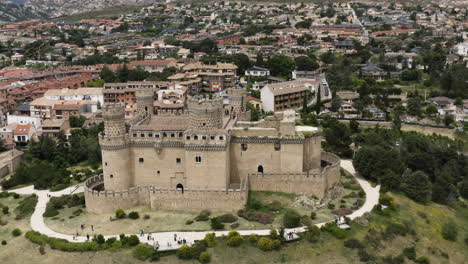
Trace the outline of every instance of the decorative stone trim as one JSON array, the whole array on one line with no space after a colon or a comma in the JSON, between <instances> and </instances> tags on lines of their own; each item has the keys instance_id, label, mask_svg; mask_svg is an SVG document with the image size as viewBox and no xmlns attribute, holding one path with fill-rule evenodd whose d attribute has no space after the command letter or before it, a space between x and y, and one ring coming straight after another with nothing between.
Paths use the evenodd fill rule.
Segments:
<instances>
[{"instance_id":1,"label":"decorative stone trim","mask_svg":"<svg viewBox=\"0 0 468 264\"><path fill-rule=\"evenodd\" d=\"M112 151L117 150L121 150L126 148L130 145L126 144L106 145L101 144L101 146L100 144L101 150Z\"/></svg>"},{"instance_id":2,"label":"decorative stone trim","mask_svg":"<svg viewBox=\"0 0 468 264\"><path fill-rule=\"evenodd\" d=\"M231 142L234 143L253 143L264 144L271 143L292 144L301 144L305 141L304 140L303 138L275 138L263 137L265 138L259 137L241 137L233 136Z\"/></svg>"},{"instance_id":3,"label":"decorative stone trim","mask_svg":"<svg viewBox=\"0 0 468 264\"><path fill-rule=\"evenodd\" d=\"M227 145L185 145L185 149L191 151L223 151L227 149Z\"/></svg>"}]
</instances>

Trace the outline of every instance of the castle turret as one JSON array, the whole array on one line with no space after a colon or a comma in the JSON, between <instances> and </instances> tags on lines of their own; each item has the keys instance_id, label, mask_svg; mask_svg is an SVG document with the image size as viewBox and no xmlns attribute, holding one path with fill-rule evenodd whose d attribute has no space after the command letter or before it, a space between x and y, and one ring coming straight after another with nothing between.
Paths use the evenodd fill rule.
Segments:
<instances>
[{"instance_id":1,"label":"castle turret","mask_svg":"<svg viewBox=\"0 0 468 264\"><path fill-rule=\"evenodd\" d=\"M247 92L245 89L241 88L230 88L228 91L229 98L230 114L232 118L237 117L238 117L238 120L245 121L250 120L250 114L247 110Z\"/></svg>"},{"instance_id":2,"label":"castle turret","mask_svg":"<svg viewBox=\"0 0 468 264\"><path fill-rule=\"evenodd\" d=\"M211 96L204 95L206 96L197 95L192 97L188 100L188 104L190 121L190 128L193 129L209 130L210 129L221 129L223 126L223 99L219 96L215 95Z\"/></svg>"},{"instance_id":3,"label":"castle turret","mask_svg":"<svg viewBox=\"0 0 468 264\"><path fill-rule=\"evenodd\" d=\"M107 104L103 106L104 131L99 138L99 142L101 147L104 179L104 188L107 190L122 190L130 188L134 180L132 179L129 158L130 152L128 146L128 137L126 132L125 117L125 106L122 104Z\"/></svg>"},{"instance_id":4,"label":"castle turret","mask_svg":"<svg viewBox=\"0 0 468 264\"><path fill-rule=\"evenodd\" d=\"M138 118L142 118L153 115L154 107L153 102L154 104L154 93L152 88L141 88L137 90L136 89L136 94L137 114Z\"/></svg>"}]
</instances>

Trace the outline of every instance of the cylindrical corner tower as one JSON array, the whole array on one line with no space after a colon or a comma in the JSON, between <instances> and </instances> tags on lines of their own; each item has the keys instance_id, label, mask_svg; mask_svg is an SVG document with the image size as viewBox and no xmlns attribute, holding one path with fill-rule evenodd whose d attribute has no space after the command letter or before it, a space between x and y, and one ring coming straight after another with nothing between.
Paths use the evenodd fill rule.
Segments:
<instances>
[{"instance_id":1,"label":"cylindrical corner tower","mask_svg":"<svg viewBox=\"0 0 468 264\"><path fill-rule=\"evenodd\" d=\"M246 90L242 88L231 88L228 90L229 100L229 104L232 108L232 111L237 114L246 111L246 104L247 98L246 94L247 94Z\"/></svg>"},{"instance_id":2,"label":"cylindrical corner tower","mask_svg":"<svg viewBox=\"0 0 468 264\"><path fill-rule=\"evenodd\" d=\"M102 163L104 179L104 188L107 190L123 190L132 187L133 179L131 172L130 159L130 152L128 146L128 139L126 131L125 118L125 106L122 104L105 104L102 110L104 122L104 133L101 134L99 138L102 154Z\"/></svg>"},{"instance_id":3,"label":"cylindrical corner tower","mask_svg":"<svg viewBox=\"0 0 468 264\"><path fill-rule=\"evenodd\" d=\"M153 115L154 107L153 105L154 101L154 93L152 89L153 88L141 88L137 90L136 91L136 96L137 112L137 116L142 117L151 116Z\"/></svg>"},{"instance_id":4,"label":"cylindrical corner tower","mask_svg":"<svg viewBox=\"0 0 468 264\"><path fill-rule=\"evenodd\" d=\"M223 126L223 100L220 96L214 95L211 97L198 95L191 97L188 101L188 105L190 121L190 129L221 129Z\"/></svg>"}]
</instances>

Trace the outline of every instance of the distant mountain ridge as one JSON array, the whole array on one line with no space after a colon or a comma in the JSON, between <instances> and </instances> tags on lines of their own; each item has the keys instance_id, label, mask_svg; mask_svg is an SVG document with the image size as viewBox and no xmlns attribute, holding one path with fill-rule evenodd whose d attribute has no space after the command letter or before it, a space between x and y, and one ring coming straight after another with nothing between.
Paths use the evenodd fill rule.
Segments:
<instances>
[{"instance_id":1,"label":"distant mountain ridge","mask_svg":"<svg viewBox=\"0 0 468 264\"><path fill-rule=\"evenodd\" d=\"M0 0L0 21L7 21L7 22L24 20L36 18L52 18L86 12L99 10L111 7L120 6L133 6L148 5L157 2L157 0Z\"/></svg>"},{"instance_id":2,"label":"distant mountain ridge","mask_svg":"<svg viewBox=\"0 0 468 264\"><path fill-rule=\"evenodd\" d=\"M30 7L26 7L21 4L16 3L12 1L4 0L0 0L0 21L4 22L8 22L25 20L37 18L47 18L47 14L40 10L35 9ZM14 0L20 2L24 0Z\"/></svg>"}]
</instances>

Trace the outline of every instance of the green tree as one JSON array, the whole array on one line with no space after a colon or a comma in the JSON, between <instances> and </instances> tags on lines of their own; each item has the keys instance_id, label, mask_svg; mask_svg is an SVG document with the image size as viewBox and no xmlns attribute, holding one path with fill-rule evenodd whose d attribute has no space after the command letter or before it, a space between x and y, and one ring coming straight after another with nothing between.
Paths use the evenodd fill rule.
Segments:
<instances>
[{"instance_id":1,"label":"green tree","mask_svg":"<svg viewBox=\"0 0 468 264\"><path fill-rule=\"evenodd\" d=\"M269 68L272 75L285 78L289 78L296 65L295 66L295 62L291 57L284 55L274 55L269 58L269 59L267 63Z\"/></svg>"},{"instance_id":2,"label":"green tree","mask_svg":"<svg viewBox=\"0 0 468 264\"><path fill-rule=\"evenodd\" d=\"M445 126L449 126L455 122L454 116L450 114L446 114L444 117L444 120L443 118Z\"/></svg>"},{"instance_id":3,"label":"green tree","mask_svg":"<svg viewBox=\"0 0 468 264\"><path fill-rule=\"evenodd\" d=\"M297 70L302 71L314 71L319 68L319 65L315 59L314 61L311 57L307 56L300 56L295 58L295 62L296 64Z\"/></svg>"},{"instance_id":4,"label":"green tree","mask_svg":"<svg viewBox=\"0 0 468 264\"><path fill-rule=\"evenodd\" d=\"M468 79L468 70L463 63L458 63L460 64L455 64L451 66L446 70L443 73L441 77L440 82L441 87L449 96L465 98L468 98L468 91L467 87Z\"/></svg>"},{"instance_id":5,"label":"green tree","mask_svg":"<svg viewBox=\"0 0 468 264\"><path fill-rule=\"evenodd\" d=\"M115 73L106 66L103 66L101 70L100 75L101 79L108 83L113 82L115 82L117 78L116 77Z\"/></svg>"},{"instance_id":6,"label":"green tree","mask_svg":"<svg viewBox=\"0 0 468 264\"><path fill-rule=\"evenodd\" d=\"M426 107L425 112L427 116L433 116L437 114L438 112L437 107L435 105L431 104L430 104Z\"/></svg>"},{"instance_id":7,"label":"green tree","mask_svg":"<svg viewBox=\"0 0 468 264\"><path fill-rule=\"evenodd\" d=\"M333 121L329 126L324 129L324 133L326 141L325 149L326 149L341 156L349 157L353 154L350 148L350 144L352 143L351 136L351 132L348 126L343 123L337 121Z\"/></svg>"},{"instance_id":8,"label":"green tree","mask_svg":"<svg viewBox=\"0 0 468 264\"><path fill-rule=\"evenodd\" d=\"M414 200L418 202L425 203L429 202L431 198L431 193L432 186L428 176L424 172L420 171L417 171L412 173L407 174L403 181L403 190L407 196Z\"/></svg>"}]
</instances>

